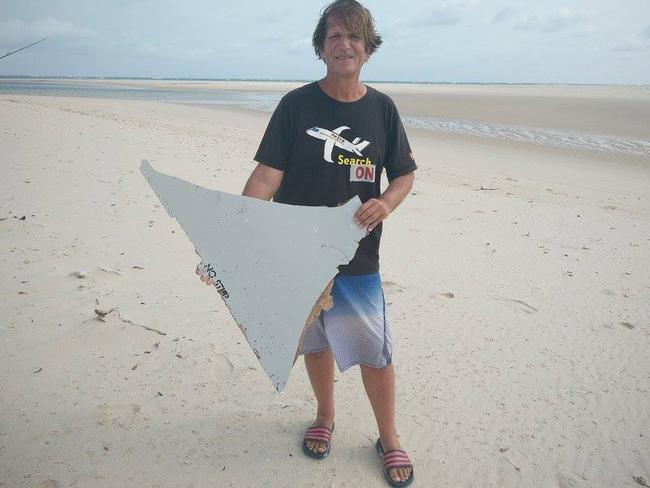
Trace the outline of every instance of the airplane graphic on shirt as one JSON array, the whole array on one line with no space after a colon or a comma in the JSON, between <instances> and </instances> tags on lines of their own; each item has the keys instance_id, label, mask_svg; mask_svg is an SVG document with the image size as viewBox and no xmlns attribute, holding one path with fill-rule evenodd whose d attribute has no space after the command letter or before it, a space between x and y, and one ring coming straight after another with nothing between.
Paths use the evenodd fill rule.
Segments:
<instances>
[{"instance_id":1,"label":"airplane graphic on shirt","mask_svg":"<svg viewBox=\"0 0 650 488\"><path fill-rule=\"evenodd\" d=\"M347 126L340 126L332 131L317 127L313 127L307 130L307 134L313 137L324 141L324 159L333 164L332 156L332 152L335 146L357 155L362 156L361 151L370 144L368 141L364 141L360 142L360 138L356 138L351 142L347 140L340 135L344 130L351 129Z\"/></svg>"}]
</instances>

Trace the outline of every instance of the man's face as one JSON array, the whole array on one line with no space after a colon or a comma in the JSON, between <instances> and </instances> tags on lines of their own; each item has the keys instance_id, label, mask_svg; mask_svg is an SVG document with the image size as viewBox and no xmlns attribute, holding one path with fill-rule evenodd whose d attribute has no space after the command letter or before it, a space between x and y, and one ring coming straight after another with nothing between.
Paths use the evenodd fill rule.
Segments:
<instances>
[{"instance_id":1,"label":"man's face","mask_svg":"<svg viewBox=\"0 0 650 488\"><path fill-rule=\"evenodd\" d=\"M329 74L348 77L356 74L358 76L364 63L368 59L365 43L358 33L348 31L344 25L333 16L328 19L327 27L327 31L321 57L326 64Z\"/></svg>"}]
</instances>

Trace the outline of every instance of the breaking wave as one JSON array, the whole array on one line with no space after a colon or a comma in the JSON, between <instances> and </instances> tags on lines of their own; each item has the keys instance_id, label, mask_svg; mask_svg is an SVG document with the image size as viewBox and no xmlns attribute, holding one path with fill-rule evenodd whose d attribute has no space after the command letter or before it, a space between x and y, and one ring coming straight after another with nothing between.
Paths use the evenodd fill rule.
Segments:
<instances>
[{"instance_id":1,"label":"breaking wave","mask_svg":"<svg viewBox=\"0 0 650 488\"><path fill-rule=\"evenodd\" d=\"M555 147L615 153L637 156L650 157L650 141L628 140L605 136L561 132L552 130L540 129L458 120L440 119L422 117L402 116L403 124L409 127L425 129L441 132L470 135L480 137L538 144Z\"/></svg>"}]
</instances>

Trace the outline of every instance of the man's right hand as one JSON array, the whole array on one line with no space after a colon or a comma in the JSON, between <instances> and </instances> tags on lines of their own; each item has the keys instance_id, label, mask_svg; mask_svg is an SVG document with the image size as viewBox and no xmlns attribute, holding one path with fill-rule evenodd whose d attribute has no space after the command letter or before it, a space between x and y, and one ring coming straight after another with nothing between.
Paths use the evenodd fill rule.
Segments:
<instances>
[{"instance_id":1,"label":"man's right hand","mask_svg":"<svg viewBox=\"0 0 650 488\"><path fill-rule=\"evenodd\" d=\"M209 286L213 286L215 284L214 283L211 278L204 274L202 270L203 266L203 263L201 263L196 267L195 272L200 278L202 282Z\"/></svg>"}]
</instances>

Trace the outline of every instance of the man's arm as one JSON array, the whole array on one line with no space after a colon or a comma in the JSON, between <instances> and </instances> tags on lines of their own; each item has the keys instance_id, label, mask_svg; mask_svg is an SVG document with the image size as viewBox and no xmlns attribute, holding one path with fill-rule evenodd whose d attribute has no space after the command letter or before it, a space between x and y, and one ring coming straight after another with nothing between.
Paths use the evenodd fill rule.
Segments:
<instances>
[{"instance_id":1,"label":"man's arm","mask_svg":"<svg viewBox=\"0 0 650 488\"><path fill-rule=\"evenodd\" d=\"M355 218L359 226L367 229L369 233L394 210L401 203L411 190L414 180L414 171L392 180L384 192L377 198L372 198L365 202L359 210L355 214Z\"/></svg>"},{"instance_id":2,"label":"man's arm","mask_svg":"<svg viewBox=\"0 0 650 488\"><path fill-rule=\"evenodd\" d=\"M258 163L245 185L242 195L269 201L275 195L282 181L284 172L263 164Z\"/></svg>"}]
</instances>

